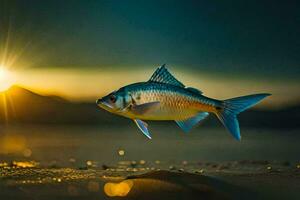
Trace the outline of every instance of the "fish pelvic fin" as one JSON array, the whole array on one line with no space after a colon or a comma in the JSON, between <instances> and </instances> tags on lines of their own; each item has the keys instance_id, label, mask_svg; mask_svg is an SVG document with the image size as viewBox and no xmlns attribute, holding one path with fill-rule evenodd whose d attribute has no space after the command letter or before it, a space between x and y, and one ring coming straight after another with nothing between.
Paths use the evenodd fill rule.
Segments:
<instances>
[{"instance_id":1,"label":"fish pelvic fin","mask_svg":"<svg viewBox=\"0 0 300 200\"><path fill-rule=\"evenodd\" d=\"M226 100L223 101L223 106L220 110L216 112L216 114L219 119L226 128L233 136L236 140L241 140L240 130L238 121L237 116L240 112L244 111L249 108L250 108L266 97L271 95L272 94L268 94L264 93L266 94L257 94L239 97L234 98Z\"/></svg>"},{"instance_id":2,"label":"fish pelvic fin","mask_svg":"<svg viewBox=\"0 0 300 200\"><path fill-rule=\"evenodd\" d=\"M205 112L201 112L199 113L193 117L189 118L185 120L179 121L175 121L182 130L186 133L190 132L191 129L201 121L205 119L209 114L210 113Z\"/></svg>"},{"instance_id":3,"label":"fish pelvic fin","mask_svg":"<svg viewBox=\"0 0 300 200\"><path fill-rule=\"evenodd\" d=\"M134 119L134 121L138 127L142 132L148 139L152 139L149 131L148 130L148 125L147 123L143 121L138 119Z\"/></svg>"}]
</instances>

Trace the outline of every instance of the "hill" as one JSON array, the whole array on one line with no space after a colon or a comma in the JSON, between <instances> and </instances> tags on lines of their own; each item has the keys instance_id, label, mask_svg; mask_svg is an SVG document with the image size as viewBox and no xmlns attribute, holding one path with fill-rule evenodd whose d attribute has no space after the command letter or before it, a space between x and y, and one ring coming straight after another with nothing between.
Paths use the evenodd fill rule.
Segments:
<instances>
[{"instance_id":1,"label":"hill","mask_svg":"<svg viewBox=\"0 0 300 200\"><path fill-rule=\"evenodd\" d=\"M111 121L112 115L101 110L97 108L96 103L73 103L66 100L62 98L55 96L43 96L23 88L17 86L13 86L6 91L1 93L0 94L0 123L36 123L59 124L67 123L78 124L86 124L103 123Z\"/></svg>"}]
</instances>

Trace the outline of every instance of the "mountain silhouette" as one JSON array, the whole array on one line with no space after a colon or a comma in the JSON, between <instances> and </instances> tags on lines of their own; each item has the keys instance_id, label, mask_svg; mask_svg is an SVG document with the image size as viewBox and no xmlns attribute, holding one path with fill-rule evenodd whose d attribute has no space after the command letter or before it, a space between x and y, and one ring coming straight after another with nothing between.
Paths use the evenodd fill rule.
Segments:
<instances>
[{"instance_id":1,"label":"mountain silhouette","mask_svg":"<svg viewBox=\"0 0 300 200\"><path fill-rule=\"evenodd\" d=\"M71 102L57 96L44 96L18 86L13 86L6 91L0 93L0 123L6 123L10 124L21 123L44 124L102 124L100 125L115 123L128 123L128 119L111 114L103 110L98 108L94 102L78 103ZM269 128L287 128L292 129L300 127L298 120L300 117L300 106L293 106L295 107L290 107L280 110L255 110L253 109L242 113L238 116L241 126L251 127L256 128L256 127ZM220 124L216 118L217 117L210 117L202 126L216 126L216 124Z\"/></svg>"},{"instance_id":2,"label":"mountain silhouette","mask_svg":"<svg viewBox=\"0 0 300 200\"><path fill-rule=\"evenodd\" d=\"M59 124L66 124L70 123L75 124L84 124L107 123L112 121L113 115L110 114L97 108L96 103L76 103L70 102L60 97L56 96L43 96L21 87L17 86L13 86L6 91L0 93L0 123L36 123Z\"/></svg>"}]
</instances>

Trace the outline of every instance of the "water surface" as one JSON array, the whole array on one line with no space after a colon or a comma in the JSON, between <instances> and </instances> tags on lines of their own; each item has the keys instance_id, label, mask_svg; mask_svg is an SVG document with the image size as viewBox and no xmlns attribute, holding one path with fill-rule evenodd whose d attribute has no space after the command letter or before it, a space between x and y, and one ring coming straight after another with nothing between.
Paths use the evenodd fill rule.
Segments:
<instances>
[{"instance_id":1,"label":"water surface","mask_svg":"<svg viewBox=\"0 0 300 200\"><path fill-rule=\"evenodd\" d=\"M99 165L106 164L113 164L121 160L143 160L151 162L160 161L174 162L191 161L203 162L212 161L216 162L242 160L258 160L281 161L298 162L300 159L300 130L295 130L283 131L260 129L246 129L242 128L242 141L236 141L223 127L215 128L197 127L188 134L184 133L177 127L175 123L153 123L149 123L153 139L149 140L138 130L133 123L125 125L79 126L74 125L70 126L23 125L13 126L2 126L0 136L0 159L4 161L8 161L16 159L27 159L36 160L46 165L51 164L62 166L67 166L71 165L80 166L90 159Z\"/></svg>"}]
</instances>

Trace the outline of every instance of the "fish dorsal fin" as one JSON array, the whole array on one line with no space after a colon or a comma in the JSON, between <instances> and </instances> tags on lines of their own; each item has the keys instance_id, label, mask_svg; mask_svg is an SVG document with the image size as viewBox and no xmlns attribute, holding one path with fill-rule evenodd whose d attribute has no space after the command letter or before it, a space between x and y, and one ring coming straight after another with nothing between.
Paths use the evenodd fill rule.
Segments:
<instances>
[{"instance_id":1,"label":"fish dorsal fin","mask_svg":"<svg viewBox=\"0 0 300 200\"><path fill-rule=\"evenodd\" d=\"M185 87L185 85L176 79L176 78L166 69L165 64L160 67L156 69L156 70L151 77L148 82L155 82L169 84L181 87Z\"/></svg>"},{"instance_id":2,"label":"fish dorsal fin","mask_svg":"<svg viewBox=\"0 0 300 200\"><path fill-rule=\"evenodd\" d=\"M203 94L203 92L197 89L192 87L190 87L186 88L186 89L194 93L199 94Z\"/></svg>"}]
</instances>

